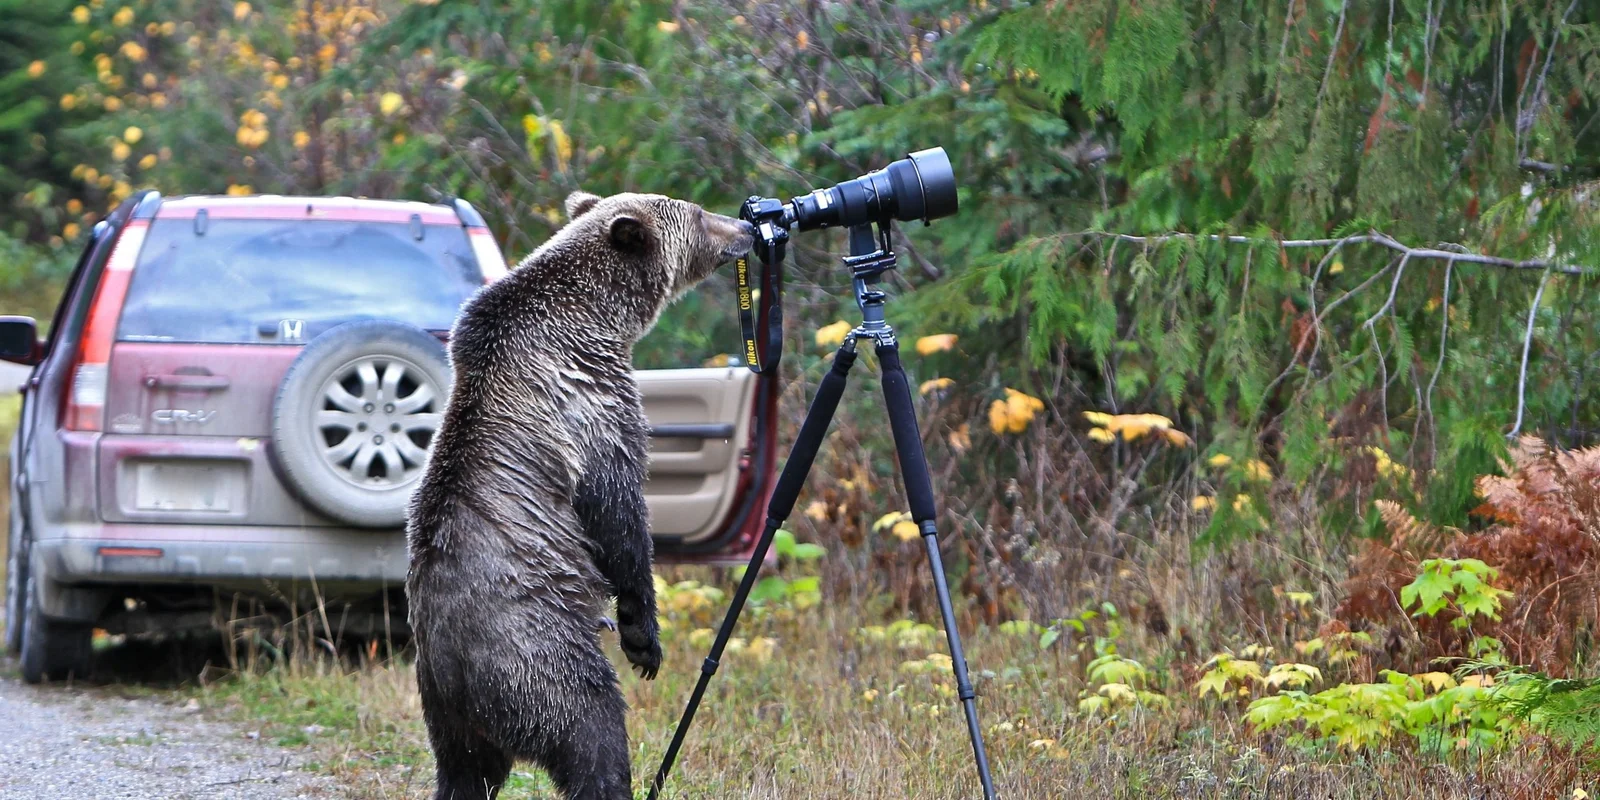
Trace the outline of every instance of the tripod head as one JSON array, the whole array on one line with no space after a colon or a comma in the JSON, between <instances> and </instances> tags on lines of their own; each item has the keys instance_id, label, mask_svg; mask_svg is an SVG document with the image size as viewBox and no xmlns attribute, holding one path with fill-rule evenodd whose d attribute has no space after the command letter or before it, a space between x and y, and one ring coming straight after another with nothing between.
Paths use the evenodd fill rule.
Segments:
<instances>
[{"instance_id":1,"label":"tripod head","mask_svg":"<svg viewBox=\"0 0 1600 800\"><path fill-rule=\"evenodd\" d=\"M804 230L833 227L847 227L851 253L842 260L851 271L865 322L851 335L893 342L893 333L883 321L882 306L887 296L875 288L884 273L896 267L890 227L893 220L922 220L925 224L958 211L955 177L944 149L935 147L915 153L861 177L785 201L752 195L742 206L738 217L756 228L755 254L763 266L759 278L752 274L747 256L736 261L736 279L746 365L753 371L762 374L775 372L782 356L782 267L792 227Z\"/></svg>"}]
</instances>

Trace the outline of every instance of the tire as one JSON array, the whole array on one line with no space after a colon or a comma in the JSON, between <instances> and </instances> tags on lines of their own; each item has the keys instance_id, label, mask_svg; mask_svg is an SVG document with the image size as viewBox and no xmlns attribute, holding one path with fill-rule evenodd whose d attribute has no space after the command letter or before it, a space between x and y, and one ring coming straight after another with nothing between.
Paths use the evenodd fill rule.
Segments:
<instances>
[{"instance_id":1,"label":"tire","mask_svg":"<svg viewBox=\"0 0 1600 800\"><path fill-rule=\"evenodd\" d=\"M336 520L358 527L391 529L404 524L410 496L420 476L450 390L451 373L445 348L436 337L414 326L388 321L357 321L334 327L308 344L286 374L273 406L273 461L283 482L306 504Z\"/></svg>"},{"instance_id":2,"label":"tire","mask_svg":"<svg viewBox=\"0 0 1600 800\"><path fill-rule=\"evenodd\" d=\"M29 564L23 517L14 493L9 508L8 542L5 587L5 649L8 654L17 655L21 649L24 612L24 588Z\"/></svg>"},{"instance_id":3,"label":"tire","mask_svg":"<svg viewBox=\"0 0 1600 800\"><path fill-rule=\"evenodd\" d=\"M35 576L29 575L25 583L24 606L20 654L21 675L26 683L37 684L45 680L62 680L69 677L86 678L89 674L92 658L92 625L52 621L44 617Z\"/></svg>"}]
</instances>

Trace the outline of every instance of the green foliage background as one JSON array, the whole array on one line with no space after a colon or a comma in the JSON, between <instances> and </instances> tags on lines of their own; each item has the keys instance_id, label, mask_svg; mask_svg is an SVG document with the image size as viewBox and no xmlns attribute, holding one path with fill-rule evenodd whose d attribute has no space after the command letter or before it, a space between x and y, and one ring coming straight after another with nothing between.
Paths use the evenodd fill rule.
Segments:
<instances>
[{"instance_id":1,"label":"green foliage background","mask_svg":"<svg viewBox=\"0 0 1600 800\"><path fill-rule=\"evenodd\" d=\"M1001 493L1015 479L1039 531L1049 517L1154 527L1195 493L1256 500L1220 503L1203 523L1215 543L1291 525L1287 502L1336 532L1377 531L1372 498L1398 498L1439 523L1466 524L1473 476L1493 470L1515 422L1564 446L1595 442L1600 429L1597 207L1600 130L1600 8L1577 0L1077 0L1073 2L750 3L338 0L221 4L191 0L1 1L0 88L1 282L11 309L43 314L50 303L36 288L58 279L81 232L133 187L180 193L239 191L468 198L486 212L512 258L529 250L558 227L560 200L571 190L669 192L730 213L747 193L791 195L864 172L913 149L938 144L949 150L961 183L961 214L926 229L905 228L895 314L906 336L959 333L958 351L917 360L919 375L956 380L928 434L936 442L969 421L974 443L948 454L980 464L940 486L951 494ZM853 314L834 238L801 236L791 283L792 370L803 380L822 364L810 338L815 327ZM685 365L737 348L727 287L715 287L671 313L640 355L654 365ZM1088 444L1080 410L1164 413L1199 445L1152 460L1131 443ZM1283 248L1279 240L1338 238L1375 229L1413 246L1574 266L1573 274L1415 258L1373 244ZM1048 411L1025 435L990 433L981 410L1009 386L1045 399ZM1058 487L1080 461L1112 474L1142 458L1138 490L1125 497L1114 481ZM962 524L992 527L997 512L974 500ZM1408 470L1379 475L1368 447L1379 448ZM1263 486L1240 467L1263 458L1277 480ZM1103 235L1200 234L1142 243ZM864 441L881 467L890 451L869 433ZM1202 466L1218 453L1233 458L1233 470ZM1215 243L1214 234L1246 235L1250 243Z\"/></svg>"}]
</instances>

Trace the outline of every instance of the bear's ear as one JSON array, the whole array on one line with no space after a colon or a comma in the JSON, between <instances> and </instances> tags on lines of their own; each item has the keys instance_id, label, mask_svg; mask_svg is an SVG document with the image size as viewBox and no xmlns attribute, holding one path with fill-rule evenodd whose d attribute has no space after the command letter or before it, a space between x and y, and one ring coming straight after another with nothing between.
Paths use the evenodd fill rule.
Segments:
<instances>
[{"instance_id":1,"label":"bear's ear","mask_svg":"<svg viewBox=\"0 0 1600 800\"><path fill-rule=\"evenodd\" d=\"M643 253L648 247L648 232L643 222L636 217L625 214L620 214L611 221L609 231L611 242L619 251L627 253Z\"/></svg>"},{"instance_id":2,"label":"bear's ear","mask_svg":"<svg viewBox=\"0 0 1600 800\"><path fill-rule=\"evenodd\" d=\"M568 196L565 201L565 208L569 221L577 218L591 209L601 200L600 196L581 191L575 191Z\"/></svg>"}]
</instances>

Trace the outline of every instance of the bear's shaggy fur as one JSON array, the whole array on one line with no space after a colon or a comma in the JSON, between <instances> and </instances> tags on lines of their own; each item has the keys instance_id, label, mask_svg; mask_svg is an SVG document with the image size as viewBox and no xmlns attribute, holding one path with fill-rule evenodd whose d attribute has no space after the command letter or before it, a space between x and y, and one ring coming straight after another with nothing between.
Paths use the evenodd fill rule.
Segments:
<instances>
[{"instance_id":1,"label":"bear's shaggy fur","mask_svg":"<svg viewBox=\"0 0 1600 800\"><path fill-rule=\"evenodd\" d=\"M665 196L628 194L602 198L578 192L566 200L571 222L502 279L480 291L464 308L449 342L455 383L409 516L410 569L406 586L423 712L437 764L437 800L494 798L516 760L534 761L548 772L566 798L631 798L624 698L598 638L608 595L617 598L617 621L623 653L643 676L653 678L661 661L651 566L652 548L642 490L647 458L647 429L631 367L632 348L670 301L752 246L750 225Z\"/></svg>"}]
</instances>

